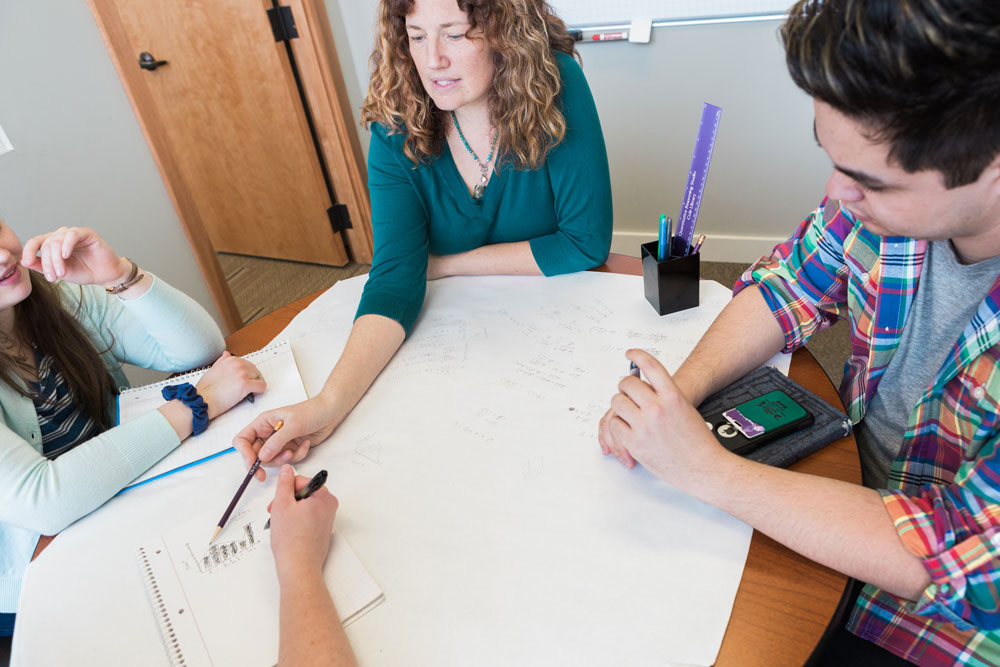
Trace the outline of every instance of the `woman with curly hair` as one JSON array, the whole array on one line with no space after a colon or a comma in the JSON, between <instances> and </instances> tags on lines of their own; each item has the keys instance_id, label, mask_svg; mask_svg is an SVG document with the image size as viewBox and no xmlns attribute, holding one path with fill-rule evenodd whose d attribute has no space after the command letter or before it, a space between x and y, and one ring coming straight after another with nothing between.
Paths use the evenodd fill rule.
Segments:
<instances>
[{"instance_id":1,"label":"woman with curly hair","mask_svg":"<svg viewBox=\"0 0 1000 667\"><path fill-rule=\"evenodd\" d=\"M268 436L279 418L285 424L259 451L261 460L277 463L301 460L311 443L322 442L351 410L411 331L423 304L427 280L453 275L514 274L547 276L588 269L602 264L608 256L612 230L611 186L606 151L597 112L565 25L543 0L381 0L369 91L362 111L370 126L369 177L375 250L373 262L349 340L321 393L307 402L264 413L237 436L235 443L249 464L256 458L254 439Z\"/></svg>"}]
</instances>

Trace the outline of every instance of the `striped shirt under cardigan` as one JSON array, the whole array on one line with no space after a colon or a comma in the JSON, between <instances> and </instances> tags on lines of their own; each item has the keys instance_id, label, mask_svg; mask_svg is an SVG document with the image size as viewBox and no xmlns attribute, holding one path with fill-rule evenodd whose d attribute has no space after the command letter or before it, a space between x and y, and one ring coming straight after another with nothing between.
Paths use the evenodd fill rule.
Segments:
<instances>
[{"instance_id":1,"label":"striped shirt under cardigan","mask_svg":"<svg viewBox=\"0 0 1000 667\"><path fill-rule=\"evenodd\" d=\"M917 602L908 602L868 584L856 603L848 627L852 632L920 665L1000 665L1000 458L997 451L1000 429L1000 280L995 280L991 289L957 339L951 351L911 413L900 452L889 472L888 490L881 491L885 505L905 548L921 557L932 581ZM851 351L839 392L854 423L860 420L898 346L924 264L927 242L903 237L882 237L867 231L833 202L825 216L825 200L769 258L762 258L744 274L734 291L756 283L784 332L787 352L802 346L816 332L845 316L851 323Z\"/></svg>"},{"instance_id":2,"label":"striped shirt under cardigan","mask_svg":"<svg viewBox=\"0 0 1000 667\"><path fill-rule=\"evenodd\" d=\"M78 445L98 435L101 431L100 426L92 420L72 394L68 385L51 356L41 354L35 351L38 381L29 383L35 395L32 398L38 418L43 444L43 455L51 461Z\"/></svg>"}]
</instances>

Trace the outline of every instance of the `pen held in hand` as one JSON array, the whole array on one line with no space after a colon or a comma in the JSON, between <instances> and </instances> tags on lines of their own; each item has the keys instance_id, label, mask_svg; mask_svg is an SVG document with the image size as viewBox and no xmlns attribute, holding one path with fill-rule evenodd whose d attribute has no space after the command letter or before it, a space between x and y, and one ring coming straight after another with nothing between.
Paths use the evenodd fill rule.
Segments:
<instances>
[{"instance_id":1,"label":"pen held in hand","mask_svg":"<svg viewBox=\"0 0 1000 667\"><path fill-rule=\"evenodd\" d=\"M260 467L262 462L258 456L248 472L222 517L218 523L209 543L212 544L225 525L236 506L246 489L250 481ZM268 439L276 433L283 425L283 421L279 420L275 425Z\"/></svg>"},{"instance_id":2,"label":"pen held in hand","mask_svg":"<svg viewBox=\"0 0 1000 667\"><path fill-rule=\"evenodd\" d=\"M326 482L328 474L326 470L321 470L315 475L311 479L307 485L295 492L295 501L303 500L309 497L316 491L320 489ZM270 517L264 525L265 530L269 529L270 523Z\"/></svg>"}]
</instances>

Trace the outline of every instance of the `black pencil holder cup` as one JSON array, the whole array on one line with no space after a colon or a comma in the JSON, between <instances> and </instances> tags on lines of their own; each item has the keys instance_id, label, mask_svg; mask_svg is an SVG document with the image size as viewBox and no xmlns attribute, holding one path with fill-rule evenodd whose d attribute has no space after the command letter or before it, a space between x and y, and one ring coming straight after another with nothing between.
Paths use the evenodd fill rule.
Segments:
<instances>
[{"instance_id":1,"label":"black pencil holder cup","mask_svg":"<svg viewBox=\"0 0 1000 667\"><path fill-rule=\"evenodd\" d=\"M660 316L699 306L700 255L698 253L661 260L657 259L658 241L653 241L641 245L641 256L645 297Z\"/></svg>"}]
</instances>

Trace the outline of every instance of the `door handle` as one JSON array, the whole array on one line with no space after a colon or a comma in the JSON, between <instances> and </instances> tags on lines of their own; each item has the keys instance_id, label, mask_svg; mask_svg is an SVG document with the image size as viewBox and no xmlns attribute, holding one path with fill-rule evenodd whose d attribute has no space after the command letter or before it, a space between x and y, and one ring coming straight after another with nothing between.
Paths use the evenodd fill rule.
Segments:
<instances>
[{"instance_id":1,"label":"door handle","mask_svg":"<svg viewBox=\"0 0 1000 667\"><path fill-rule=\"evenodd\" d=\"M168 61L162 60L156 60L152 54L148 52L142 52L139 57L139 66L143 69L152 71L163 65L168 64Z\"/></svg>"}]
</instances>

